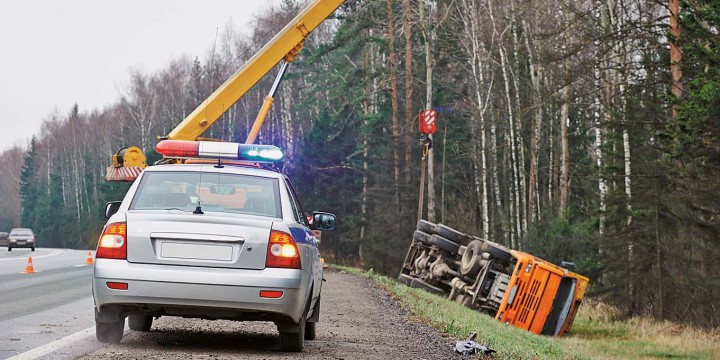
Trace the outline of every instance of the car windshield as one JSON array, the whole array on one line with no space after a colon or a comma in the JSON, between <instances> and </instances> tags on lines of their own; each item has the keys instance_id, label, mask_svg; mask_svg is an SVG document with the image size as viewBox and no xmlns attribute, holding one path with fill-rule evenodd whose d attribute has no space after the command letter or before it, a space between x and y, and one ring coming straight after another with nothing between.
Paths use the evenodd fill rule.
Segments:
<instances>
[{"instance_id":1,"label":"car windshield","mask_svg":"<svg viewBox=\"0 0 720 360\"><path fill-rule=\"evenodd\" d=\"M262 177L234 174L199 172L178 172L149 172L144 175L130 206L130 210L141 210L176 209L184 211L193 211L199 204L202 211L249 214L281 218L278 179Z\"/></svg>"},{"instance_id":2,"label":"car windshield","mask_svg":"<svg viewBox=\"0 0 720 360\"><path fill-rule=\"evenodd\" d=\"M26 236L24 235L31 236L33 235L32 231L25 229L21 229L23 230L12 230L10 234L11 235L21 235Z\"/></svg>"}]
</instances>

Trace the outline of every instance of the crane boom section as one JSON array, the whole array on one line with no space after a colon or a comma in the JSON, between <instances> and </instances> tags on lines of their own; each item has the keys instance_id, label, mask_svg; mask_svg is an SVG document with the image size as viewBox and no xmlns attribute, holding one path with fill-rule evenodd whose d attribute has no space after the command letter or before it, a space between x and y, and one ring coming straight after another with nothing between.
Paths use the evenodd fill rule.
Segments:
<instances>
[{"instance_id":1,"label":"crane boom section","mask_svg":"<svg viewBox=\"0 0 720 360\"><path fill-rule=\"evenodd\" d=\"M174 129L168 134L167 138L182 140L195 140L205 131L231 106L239 99L281 60L290 62L301 49L304 39L341 5L345 0L314 0L277 34L246 63L216 90Z\"/></svg>"}]
</instances>

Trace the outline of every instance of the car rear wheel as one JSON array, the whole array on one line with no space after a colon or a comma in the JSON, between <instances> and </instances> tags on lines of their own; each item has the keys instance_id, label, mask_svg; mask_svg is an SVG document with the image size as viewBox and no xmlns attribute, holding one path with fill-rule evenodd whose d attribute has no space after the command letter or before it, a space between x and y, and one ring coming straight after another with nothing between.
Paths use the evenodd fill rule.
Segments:
<instances>
[{"instance_id":1,"label":"car rear wheel","mask_svg":"<svg viewBox=\"0 0 720 360\"><path fill-rule=\"evenodd\" d=\"M295 325L293 330L295 330L298 332L280 332L280 350L287 352L301 352L304 347L305 334L307 322L303 318L299 324Z\"/></svg>"},{"instance_id":2,"label":"car rear wheel","mask_svg":"<svg viewBox=\"0 0 720 360\"><path fill-rule=\"evenodd\" d=\"M123 335L124 325L124 317L122 320L114 322L96 322L96 339L102 343L111 343L115 344L120 343Z\"/></svg>"},{"instance_id":3,"label":"car rear wheel","mask_svg":"<svg viewBox=\"0 0 720 360\"><path fill-rule=\"evenodd\" d=\"M34 252L35 251L35 247L32 247L31 250L32 251Z\"/></svg>"},{"instance_id":4,"label":"car rear wheel","mask_svg":"<svg viewBox=\"0 0 720 360\"><path fill-rule=\"evenodd\" d=\"M143 314L131 314L128 319L128 325L131 330L140 331L149 331L151 327L153 322L153 318L151 315Z\"/></svg>"},{"instance_id":5,"label":"car rear wheel","mask_svg":"<svg viewBox=\"0 0 720 360\"><path fill-rule=\"evenodd\" d=\"M12 251L12 248L8 246L8 251Z\"/></svg>"}]
</instances>

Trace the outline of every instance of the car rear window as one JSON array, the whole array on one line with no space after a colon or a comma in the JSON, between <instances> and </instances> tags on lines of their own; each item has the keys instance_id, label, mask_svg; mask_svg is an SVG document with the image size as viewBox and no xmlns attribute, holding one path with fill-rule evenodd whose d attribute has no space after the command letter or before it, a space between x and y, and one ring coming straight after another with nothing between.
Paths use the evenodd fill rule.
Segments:
<instances>
[{"instance_id":1,"label":"car rear window","mask_svg":"<svg viewBox=\"0 0 720 360\"><path fill-rule=\"evenodd\" d=\"M278 179L236 174L197 172L149 172L144 175L140 183L130 206L130 210L147 210L176 209L184 211L193 211L199 203L203 211L249 214L281 218Z\"/></svg>"}]
</instances>

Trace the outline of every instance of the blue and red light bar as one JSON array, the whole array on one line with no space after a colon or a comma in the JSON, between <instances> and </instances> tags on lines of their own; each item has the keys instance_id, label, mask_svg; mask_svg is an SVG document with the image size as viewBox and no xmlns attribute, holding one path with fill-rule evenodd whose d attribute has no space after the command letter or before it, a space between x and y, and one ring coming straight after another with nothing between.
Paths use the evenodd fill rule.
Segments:
<instances>
[{"instance_id":1,"label":"blue and red light bar","mask_svg":"<svg viewBox=\"0 0 720 360\"><path fill-rule=\"evenodd\" d=\"M265 145L245 144L225 142L199 141L177 140L162 140L156 146L156 151L166 158L207 159L220 159L237 160L258 163L270 163L281 160L283 156L282 152L278 147L270 145Z\"/></svg>"}]
</instances>

